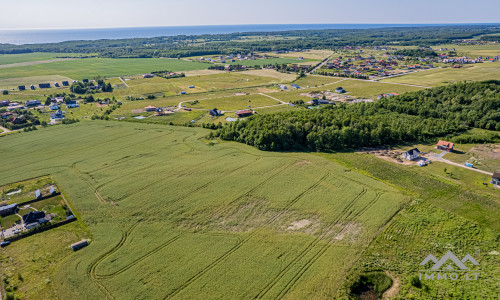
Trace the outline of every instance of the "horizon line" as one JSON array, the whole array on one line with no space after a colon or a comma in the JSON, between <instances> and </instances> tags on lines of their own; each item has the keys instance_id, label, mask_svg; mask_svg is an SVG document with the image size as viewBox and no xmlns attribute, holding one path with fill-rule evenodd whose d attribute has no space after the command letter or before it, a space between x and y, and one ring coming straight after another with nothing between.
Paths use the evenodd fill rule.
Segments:
<instances>
[{"instance_id":1,"label":"horizon line","mask_svg":"<svg viewBox=\"0 0 500 300\"><path fill-rule=\"evenodd\" d=\"M97 29L110 29L143 28L150 28L173 27L204 27L227 26L252 26L287 25L430 25L446 26L453 25L500 25L500 23L488 23L490 22L482 23L463 23L446 22L442 23L260 23L238 24L210 24L188 25L154 25L132 26L124 26L102 27L88 27L46 28L0 28L0 31L11 31L34 30L74 30Z\"/></svg>"}]
</instances>

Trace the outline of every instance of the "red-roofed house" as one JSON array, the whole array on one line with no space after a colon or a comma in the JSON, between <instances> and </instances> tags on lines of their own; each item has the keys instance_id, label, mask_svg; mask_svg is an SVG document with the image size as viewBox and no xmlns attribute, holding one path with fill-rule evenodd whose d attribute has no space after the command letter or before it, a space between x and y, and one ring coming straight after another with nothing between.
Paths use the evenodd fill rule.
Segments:
<instances>
[{"instance_id":1,"label":"red-roofed house","mask_svg":"<svg viewBox=\"0 0 500 300\"><path fill-rule=\"evenodd\" d=\"M253 115L253 111L249 110L241 110L236 112L236 116L240 118L249 116Z\"/></svg>"},{"instance_id":2,"label":"red-roofed house","mask_svg":"<svg viewBox=\"0 0 500 300\"><path fill-rule=\"evenodd\" d=\"M440 140L439 141L437 145L437 149L450 152L452 151L454 147L454 143L449 142Z\"/></svg>"}]
</instances>

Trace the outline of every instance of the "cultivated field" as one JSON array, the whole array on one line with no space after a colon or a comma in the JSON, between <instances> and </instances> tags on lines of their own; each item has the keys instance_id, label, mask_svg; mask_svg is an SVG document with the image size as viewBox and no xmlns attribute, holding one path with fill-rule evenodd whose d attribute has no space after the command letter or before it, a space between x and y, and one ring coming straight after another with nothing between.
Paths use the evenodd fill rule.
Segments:
<instances>
[{"instance_id":1,"label":"cultivated field","mask_svg":"<svg viewBox=\"0 0 500 300\"><path fill-rule=\"evenodd\" d=\"M209 143L201 138L209 132L201 129L116 122L100 122L96 121L57 127L3 137L0 146L0 153L10 155L0 168L0 184L50 173L79 216L85 231L71 225L27 238L1 250L1 261L7 272L7 282L16 285L18 294L27 298L47 298L56 293L59 298L112 298L125 299L148 298L187 298L191 299L222 298L333 298L349 270L379 231L407 200L398 190L325 159L307 154L265 153L244 145L232 143ZM91 246L74 253L68 248L69 244L86 236L90 238ZM40 161L40 153L46 153L44 159ZM52 245L49 252L44 245Z\"/></svg>"},{"instance_id":2,"label":"cultivated field","mask_svg":"<svg viewBox=\"0 0 500 300\"><path fill-rule=\"evenodd\" d=\"M209 64L174 59L152 58L108 59L106 58L88 58L82 59L19 67L8 68L8 72L0 72L0 79L28 77L33 76L41 76L58 75L68 77L77 80L81 80L85 78L92 78L96 76L113 77L127 75L141 74L166 70L174 72L203 69L208 68Z\"/></svg>"}]
</instances>

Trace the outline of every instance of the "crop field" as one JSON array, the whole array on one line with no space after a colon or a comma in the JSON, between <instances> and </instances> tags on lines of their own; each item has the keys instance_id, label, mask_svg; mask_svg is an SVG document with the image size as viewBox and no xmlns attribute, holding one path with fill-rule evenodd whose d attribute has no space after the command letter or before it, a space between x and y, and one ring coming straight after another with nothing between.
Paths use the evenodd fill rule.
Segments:
<instances>
[{"instance_id":1,"label":"crop field","mask_svg":"<svg viewBox=\"0 0 500 300\"><path fill-rule=\"evenodd\" d=\"M482 63L470 65L466 65L462 68L441 68L419 72L397 77L382 80L381 82L403 83L430 86L436 86L443 85L460 81L478 81L494 79L498 79L500 72L500 62L495 62L487 63Z\"/></svg>"},{"instance_id":2,"label":"crop field","mask_svg":"<svg viewBox=\"0 0 500 300\"><path fill-rule=\"evenodd\" d=\"M203 69L209 68L207 64L174 59L150 58L111 59L106 58L88 58L82 59L27 66L9 68L7 72L0 72L0 79L28 77L35 76L47 76L58 75L68 77L77 80L81 80L85 78L92 78L96 76L113 77L119 76L141 74L166 70L174 72Z\"/></svg>"},{"instance_id":3,"label":"crop field","mask_svg":"<svg viewBox=\"0 0 500 300\"><path fill-rule=\"evenodd\" d=\"M42 52L40 53L14 54L0 54L0 65L5 65L19 63L30 62L43 61L57 59L62 57L66 58L71 57L78 57L82 56L81 54L71 53L54 53Z\"/></svg>"},{"instance_id":4,"label":"crop field","mask_svg":"<svg viewBox=\"0 0 500 300\"><path fill-rule=\"evenodd\" d=\"M47 298L55 294L62 298L182 298L199 299L208 297L217 298L321 298L334 296L347 273L376 235L408 199L396 189L323 158L308 154L292 153L267 153L236 143L210 143L202 138L209 132L203 129L122 122L95 121L56 127L2 137L0 153L10 155L0 168L0 184L51 173L59 187L79 216L78 226L72 224L15 242L2 250L0 260L7 270L7 286L16 285L16 293L24 298ZM90 238L91 245L77 252L72 252L67 246L83 237ZM40 153L45 153L45 160L40 160ZM45 246L50 244L53 250L48 251ZM24 281L17 279L20 273Z\"/></svg>"}]
</instances>

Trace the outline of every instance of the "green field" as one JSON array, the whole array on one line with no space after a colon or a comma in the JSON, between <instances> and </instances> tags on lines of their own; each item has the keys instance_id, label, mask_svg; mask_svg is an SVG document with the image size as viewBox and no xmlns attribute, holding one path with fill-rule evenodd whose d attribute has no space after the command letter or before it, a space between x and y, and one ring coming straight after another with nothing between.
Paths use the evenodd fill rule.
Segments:
<instances>
[{"instance_id":1,"label":"green field","mask_svg":"<svg viewBox=\"0 0 500 300\"><path fill-rule=\"evenodd\" d=\"M500 62L495 62L491 63L482 63L470 65L466 65L462 68L441 68L423 71L397 77L382 80L382 82L403 83L430 86L436 86L443 85L460 81L478 81L494 79L499 79L500 69Z\"/></svg>"},{"instance_id":2,"label":"green field","mask_svg":"<svg viewBox=\"0 0 500 300\"><path fill-rule=\"evenodd\" d=\"M150 58L111 59L103 58L88 58L82 59L19 67L8 68L8 72L0 72L0 80L10 78L19 78L35 76L43 76L58 75L68 77L77 80L81 80L85 78L92 78L96 76L112 77L147 73L166 70L174 72L202 69L208 68L207 64L174 59Z\"/></svg>"},{"instance_id":3,"label":"green field","mask_svg":"<svg viewBox=\"0 0 500 300\"><path fill-rule=\"evenodd\" d=\"M73 57L79 57L83 54L69 53L50 53L42 52L44 53L39 53L17 54L0 54L0 65L29 62L41 61L57 59L62 57L66 58Z\"/></svg>"},{"instance_id":4,"label":"green field","mask_svg":"<svg viewBox=\"0 0 500 300\"><path fill-rule=\"evenodd\" d=\"M347 272L377 233L407 199L396 189L321 158L306 154L285 154L260 152L250 147L233 143L222 143L211 146L199 139L208 134L207 130L140 124L96 121L64 126L3 137L0 149L1 153L10 153L11 159L2 164L0 182L6 183L43 174L51 173L88 230L92 242L90 246L75 253L68 249L69 243L77 241L86 234L72 227L60 227L61 236L73 236L72 240L56 238L51 230L31 237L2 250L1 259L8 268L7 276L17 284L19 294L29 298L46 296L56 292L60 298L123 298L152 297L205 298L207 294L215 298L252 298L256 296L297 298L333 296ZM52 244L52 253L59 253L59 259L30 261L29 268L44 270L54 268L54 272L42 271L38 277L51 280L42 291L33 288L39 281L29 275L21 261L31 244ZM16 281L17 272L24 274L25 282ZM36 150L22 146L37 143ZM38 153L49 153L40 161ZM14 257L14 262L8 262L7 257Z\"/></svg>"},{"instance_id":5,"label":"green field","mask_svg":"<svg viewBox=\"0 0 500 300\"><path fill-rule=\"evenodd\" d=\"M224 111L232 111L242 109L254 108L258 107L269 106L280 104L281 103L268 97L261 95L248 95L244 96L228 96L220 98L214 99L205 100L201 100L197 103L191 102L193 101L183 103L188 107L199 109L210 109L217 108Z\"/></svg>"}]
</instances>

